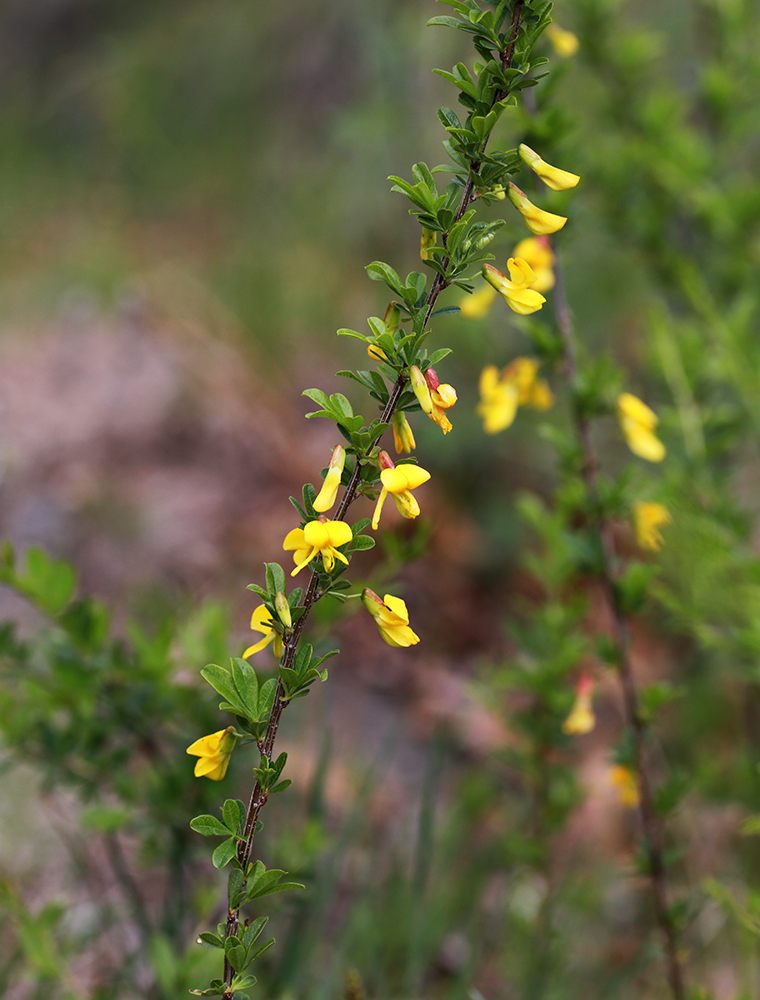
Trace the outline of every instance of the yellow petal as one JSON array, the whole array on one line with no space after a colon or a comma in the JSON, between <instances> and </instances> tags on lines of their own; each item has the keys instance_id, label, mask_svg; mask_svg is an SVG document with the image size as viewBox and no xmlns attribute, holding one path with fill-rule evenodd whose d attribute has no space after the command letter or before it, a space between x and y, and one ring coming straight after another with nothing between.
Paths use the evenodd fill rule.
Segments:
<instances>
[{"instance_id":1,"label":"yellow petal","mask_svg":"<svg viewBox=\"0 0 760 1000\"><path fill-rule=\"evenodd\" d=\"M353 536L352 529L346 522L340 521L328 521L325 525L330 545L336 547L350 542Z\"/></svg>"},{"instance_id":2,"label":"yellow petal","mask_svg":"<svg viewBox=\"0 0 760 1000\"><path fill-rule=\"evenodd\" d=\"M648 429L652 430L658 425L659 419L654 411L633 394L625 392L618 397L617 405L621 415L639 423Z\"/></svg>"},{"instance_id":3,"label":"yellow petal","mask_svg":"<svg viewBox=\"0 0 760 1000\"><path fill-rule=\"evenodd\" d=\"M321 513L327 511L334 505L341 480L342 472L341 468L335 467L328 470L326 475L320 492L314 501L313 506L316 511Z\"/></svg>"},{"instance_id":4,"label":"yellow petal","mask_svg":"<svg viewBox=\"0 0 760 1000\"><path fill-rule=\"evenodd\" d=\"M397 467L397 471L401 472L405 478L408 489L415 489L427 481L431 478L430 473L417 465L411 464L406 464Z\"/></svg>"},{"instance_id":5,"label":"yellow petal","mask_svg":"<svg viewBox=\"0 0 760 1000\"><path fill-rule=\"evenodd\" d=\"M292 550L306 547L304 537L304 531L300 527L292 530L287 534L283 543L283 550Z\"/></svg>"},{"instance_id":6,"label":"yellow petal","mask_svg":"<svg viewBox=\"0 0 760 1000\"><path fill-rule=\"evenodd\" d=\"M580 180L579 176L552 166L545 161L527 145L521 144L519 148L520 156L528 165L544 182L551 189L557 191L565 190L575 187Z\"/></svg>"},{"instance_id":7,"label":"yellow petal","mask_svg":"<svg viewBox=\"0 0 760 1000\"><path fill-rule=\"evenodd\" d=\"M272 630L261 640L254 645L246 649L242 654L242 658L246 659L250 656L261 650L278 635Z\"/></svg>"},{"instance_id":8,"label":"yellow petal","mask_svg":"<svg viewBox=\"0 0 760 1000\"><path fill-rule=\"evenodd\" d=\"M189 754L201 756L213 756L218 753L222 738L226 735L227 730L225 729L203 737L195 741L186 751Z\"/></svg>"},{"instance_id":9,"label":"yellow petal","mask_svg":"<svg viewBox=\"0 0 760 1000\"><path fill-rule=\"evenodd\" d=\"M384 487L380 494L376 505L371 524L372 529L376 530L379 524L379 521L384 504L388 494L388 490Z\"/></svg>"}]
</instances>

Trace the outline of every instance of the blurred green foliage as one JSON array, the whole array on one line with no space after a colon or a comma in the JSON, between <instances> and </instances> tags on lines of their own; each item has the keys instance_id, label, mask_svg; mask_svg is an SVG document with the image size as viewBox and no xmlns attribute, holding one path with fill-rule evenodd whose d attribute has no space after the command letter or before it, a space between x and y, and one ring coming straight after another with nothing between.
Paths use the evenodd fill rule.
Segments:
<instances>
[{"instance_id":1,"label":"blurred green foliage","mask_svg":"<svg viewBox=\"0 0 760 1000\"><path fill-rule=\"evenodd\" d=\"M362 264L379 257L418 267L416 232L384 178L414 160L438 161L441 131L432 114L446 86L429 72L461 57L455 33L422 28L426 14L411 0L260 5L239 1L18 3L0 12L2 47L11 53L0 77L1 286L5 321L51 315L70 286L86 285L109 301L149 274L171 283L169 266L202 280L241 320L261 361L286 376L293 350L337 352L333 331L385 309ZM560 132L562 162L583 175L563 244L570 301L588 349L609 351L627 369L632 387L657 403L669 451L658 495L674 516L642 629L664 653L679 700L663 707L658 735L674 769L672 801L688 791L672 822L687 855L677 870L693 887L686 919L693 980L709 987L726 974L737 997L757 994L759 755L760 564L756 553L760 357L757 344L760 199L756 113L760 84L758 4L745 0L699 0L667 4L574 0L556 11L582 42L574 60L552 62L546 111L505 124L501 143L524 140L538 149ZM458 341L446 373L460 391L456 431L440 449L437 428L423 426L418 436L452 501L490 539L473 570L476 594L504 593L503 570L525 565L540 602L512 601L510 649L522 652L480 672L481 696L511 721L509 749L474 764L453 733L442 732L428 753L416 828L390 835L369 808L389 747L338 820L323 801L331 754L327 747L311 787L286 806L264 843L271 861L307 883L307 891L272 916L280 946L261 961L261 991L281 997L340 997L351 968L368 996L466 996L544 998L658 996L645 902L620 881L631 859L584 851L579 841L595 832L592 818L579 838L560 840L581 798L571 742L559 732L573 693L559 682L588 654L576 631L587 605L561 593L568 573L596 555L569 531L574 498L519 506L540 540L527 543L523 522L506 506L525 488L549 500L556 484L550 443L536 438L537 417L526 416L493 446L468 410L483 363L505 363L532 344L527 326L509 326L495 313L483 321L450 320ZM47 789L71 790L70 826L87 832L70 851L79 919L58 899L27 903L12 870L2 873L0 986L34 997L176 997L214 971L215 954L192 943L198 918L223 904L200 861L203 844L187 825L191 814L215 810L216 788L195 779L184 747L219 723L196 672L207 661L227 662L227 622L217 607L122 629L100 602L74 597L72 570L32 550L19 570L8 556L2 580L38 606L47 623L29 638L6 624L0 633L0 716L6 759L31 765ZM606 418L594 432L606 463L617 473L625 451ZM83 959L112 931L126 939L96 973L82 971ZM102 892L92 873L103 864L116 891ZM502 263L513 247L501 234L492 246ZM651 704L668 702L671 689L648 689ZM594 391L610 390L600 363ZM233 757L231 785L245 786Z\"/></svg>"}]
</instances>

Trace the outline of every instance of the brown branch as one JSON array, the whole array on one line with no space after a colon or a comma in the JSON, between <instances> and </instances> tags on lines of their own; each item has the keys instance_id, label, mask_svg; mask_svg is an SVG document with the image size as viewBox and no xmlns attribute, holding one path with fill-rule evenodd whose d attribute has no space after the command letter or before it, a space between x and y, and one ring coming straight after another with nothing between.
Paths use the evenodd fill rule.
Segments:
<instances>
[{"instance_id":1,"label":"brown branch","mask_svg":"<svg viewBox=\"0 0 760 1000\"><path fill-rule=\"evenodd\" d=\"M573 417L582 453L581 474L594 518L602 555L601 581L612 620L613 634L618 653L618 670L623 696L625 719L632 732L634 766L639 787L639 809L652 888L656 921L661 933L665 954L668 979L674 1000L685 1000L684 976L678 954L675 925L669 908L666 867L664 862L663 831L657 812L645 759L645 745L647 725L642 716L639 696L630 655L630 641L625 614L621 608L616 585L616 561L611 522L604 516L599 500L598 477L599 463L591 441L589 419L578 407L575 398L578 376L577 354L573 321L567 298L559 255L555 246L555 279L554 300L557 325L562 339L565 376L572 395Z\"/></svg>"}]
</instances>

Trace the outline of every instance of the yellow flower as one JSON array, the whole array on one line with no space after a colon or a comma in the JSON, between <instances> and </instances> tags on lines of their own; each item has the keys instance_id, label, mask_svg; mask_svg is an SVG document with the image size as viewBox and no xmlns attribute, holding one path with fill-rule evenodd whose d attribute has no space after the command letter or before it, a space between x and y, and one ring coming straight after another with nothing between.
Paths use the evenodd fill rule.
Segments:
<instances>
[{"instance_id":1,"label":"yellow flower","mask_svg":"<svg viewBox=\"0 0 760 1000\"><path fill-rule=\"evenodd\" d=\"M586 674L582 674L578 681L576 688L576 698L570 713L562 725L562 731L569 735L583 735L593 730L596 720L593 709L592 702L595 684L592 678Z\"/></svg>"},{"instance_id":2,"label":"yellow flower","mask_svg":"<svg viewBox=\"0 0 760 1000\"><path fill-rule=\"evenodd\" d=\"M250 628L263 634L264 638L244 651L243 659L263 649L269 642L273 640L273 654L279 659L283 650L283 642L281 634L272 627L273 620L266 606L262 604L253 611L251 618Z\"/></svg>"},{"instance_id":3,"label":"yellow flower","mask_svg":"<svg viewBox=\"0 0 760 1000\"><path fill-rule=\"evenodd\" d=\"M316 556L321 554L325 572L330 573L337 559L348 565L348 559L336 549L352 540L352 532L350 526L342 521L332 521L320 516L318 520L308 522L303 529L294 529L288 533L283 544L283 550L294 550L294 561L296 565L291 575L294 576Z\"/></svg>"},{"instance_id":4,"label":"yellow flower","mask_svg":"<svg viewBox=\"0 0 760 1000\"><path fill-rule=\"evenodd\" d=\"M484 431L489 434L494 434L511 426L515 418L519 402L519 392L514 382L503 382L496 366L487 366L481 374L479 385L481 401L477 408L478 413L484 421Z\"/></svg>"},{"instance_id":5,"label":"yellow flower","mask_svg":"<svg viewBox=\"0 0 760 1000\"><path fill-rule=\"evenodd\" d=\"M436 373L432 368L428 368L425 373L425 378L429 388L432 407L430 418L440 426L445 435L453 428L445 412L453 407L457 400L456 390L450 384L440 383Z\"/></svg>"},{"instance_id":6,"label":"yellow flower","mask_svg":"<svg viewBox=\"0 0 760 1000\"><path fill-rule=\"evenodd\" d=\"M491 265L484 264L481 270L484 278L505 300L512 310L521 315L528 315L541 309L545 301L545 297L531 287L537 278L530 265L524 260L518 257L508 259L508 268L511 280Z\"/></svg>"},{"instance_id":7,"label":"yellow flower","mask_svg":"<svg viewBox=\"0 0 760 1000\"><path fill-rule=\"evenodd\" d=\"M531 287L533 291L542 293L552 289L555 283L554 266L554 256L548 238L544 236L526 238L518 243L513 252L514 258L521 258L530 266L536 278Z\"/></svg>"},{"instance_id":8,"label":"yellow flower","mask_svg":"<svg viewBox=\"0 0 760 1000\"><path fill-rule=\"evenodd\" d=\"M483 420L485 433L494 434L509 427L514 421L518 406L525 405L541 410L549 408L553 404L554 396L545 380L537 378L539 364L535 359L517 358L500 373L495 366L487 366L481 374L479 387L481 398L477 411Z\"/></svg>"},{"instance_id":9,"label":"yellow flower","mask_svg":"<svg viewBox=\"0 0 760 1000\"><path fill-rule=\"evenodd\" d=\"M455 389L450 385L440 383L434 370L430 368L423 374L417 366L410 366L409 373L411 385L423 411L435 422L440 426L445 435L452 429L452 425L444 411L451 408L456 403L457 397Z\"/></svg>"},{"instance_id":10,"label":"yellow flower","mask_svg":"<svg viewBox=\"0 0 760 1000\"><path fill-rule=\"evenodd\" d=\"M560 191L570 189L576 186L580 180L579 176L552 166L543 160L541 156L525 144L520 144L519 153L524 162L537 174L549 188L555 191Z\"/></svg>"},{"instance_id":11,"label":"yellow flower","mask_svg":"<svg viewBox=\"0 0 760 1000\"><path fill-rule=\"evenodd\" d=\"M344 446L336 445L332 452L327 472L320 492L313 504L315 510L321 513L327 511L334 505L340 484L346 457L346 452Z\"/></svg>"},{"instance_id":12,"label":"yellow flower","mask_svg":"<svg viewBox=\"0 0 760 1000\"><path fill-rule=\"evenodd\" d=\"M636 808L640 803L640 795L638 778L630 768L621 765L617 765L611 768L609 775L611 783L617 788L618 796L621 805L627 808Z\"/></svg>"},{"instance_id":13,"label":"yellow flower","mask_svg":"<svg viewBox=\"0 0 760 1000\"><path fill-rule=\"evenodd\" d=\"M667 509L661 504L654 502L638 502L634 508L634 522L637 544L642 548L659 551L664 543L659 527L664 524L670 523L672 519Z\"/></svg>"},{"instance_id":14,"label":"yellow flower","mask_svg":"<svg viewBox=\"0 0 760 1000\"><path fill-rule=\"evenodd\" d=\"M232 751L238 738L234 735L234 726L200 738L187 748L187 753L199 757L194 770L194 776L199 777L204 776L212 780L218 781L223 779L226 773Z\"/></svg>"},{"instance_id":15,"label":"yellow flower","mask_svg":"<svg viewBox=\"0 0 760 1000\"><path fill-rule=\"evenodd\" d=\"M660 420L653 411L637 397L629 393L623 393L618 398L617 403L618 413L622 430L629 448L637 456L652 462L661 462L666 454L665 446L655 435L654 430Z\"/></svg>"},{"instance_id":16,"label":"yellow flower","mask_svg":"<svg viewBox=\"0 0 760 1000\"><path fill-rule=\"evenodd\" d=\"M496 299L496 289L487 283L471 294L466 295L456 303L460 309L460 315L466 318L477 319L481 318L486 315L491 309Z\"/></svg>"},{"instance_id":17,"label":"yellow flower","mask_svg":"<svg viewBox=\"0 0 760 1000\"><path fill-rule=\"evenodd\" d=\"M382 485L382 490L378 499L372 521L372 528L377 529L380 517L386 498L390 492L399 511L404 518L411 519L417 517L420 512L420 508L411 491L430 479L430 474L419 466L407 464L396 467L387 452L382 451L377 458L381 469L380 477Z\"/></svg>"},{"instance_id":18,"label":"yellow flower","mask_svg":"<svg viewBox=\"0 0 760 1000\"><path fill-rule=\"evenodd\" d=\"M577 36L571 32L561 28L557 23L550 23L546 29L546 33L557 54L563 58L568 58L573 56L577 51L579 47L579 42Z\"/></svg>"},{"instance_id":19,"label":"yellow flower","mask_svg":"<svg viewBox=\"0 0 760 1000\"><path fill-rule=\"evenodd\" d=\"M382 601L370 588L365 588L361 596L362 602L373 617L385 642L394 647L407 647L420 642L419 638L409 626L409 617L405 602L401 599L387 593Z\"/></svg>"},{"instance_id":20,"label":"yellow flower","mask_svg":"<svg viewBox=\"0 0 760 1000\"><path fill-rule=\"evenodd\" d=\"M532 204L524 193L511 182L508 187L508 196L523 217L528 228L535 234L539 235L557 232L565 225L567 218L547 212Z\"/></svg>"},{"instance_id":21,"label":"yellow flower","mask_svg":"<svg viewBox=\"0 0 760 1000\"><path fill-rule=\"evenodd\" d=\"M392 428L396 453L404 452L408 454L416 447L416 444L411 427L403 411L398 411L393 415L392 422Z\"/></svg>"}]
</instances>

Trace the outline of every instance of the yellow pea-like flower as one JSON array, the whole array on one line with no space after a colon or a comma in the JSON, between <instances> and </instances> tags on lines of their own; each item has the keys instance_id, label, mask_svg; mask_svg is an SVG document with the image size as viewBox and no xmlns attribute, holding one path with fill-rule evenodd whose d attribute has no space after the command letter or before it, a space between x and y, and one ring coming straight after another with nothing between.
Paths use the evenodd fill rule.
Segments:
<instances>
[{"instance_id":1,"label":"yellow pea-like flower","mask_svg":"<svg viewBox=\"0 0 760 1000\"><path fill-rule=\"evenodd\" d=\"M386 498L391 495L401 515L409 520L418 516L420 512L419 504L411 492L430 479L430 473L416 465L407 464L396 467L387 452L382 451L377 458L381 469L380 475L382 490L378 499L372 521L372 528L376 530Z\"/></svg>"},{"instance_id":2,"label":"yellow pea-like flower","mask_svg":"<svg viewBox=\"0 0 760 1000\"><path fill-rule=\"evenodd\" d=\"M637 397L630 393L623 393L618 397L617 406L620 423L627 445L634 454L650 462L661 462L666 454L665 446L656 436L654 432L659 420L656 414Z\"/></svg>"},{"instance_id":3,"label":"yellow pea-like flower","mask_svg":"<svg viewBox=\"0 0 760 1000\"><path fill-rule=\"evenodd\" d=\"M579 176L553 166L542 159L542 157L525 144L521 144L518 150L522 159L541 179L548 187L555 191L560 191L570 189L576 186L580 180Z\"/></svg>"},{"instance_id":4,"label":"yellow pea-like flower","mask_svg":"<svg viewBox=\"0 0 760 1000\"><path fill-rule=\"evenodd\" d=\"M642 548L658 551L662 548L664 541L659 527L672 521L671 515L664 505L654 502L638 502L634 508L634 525L637 543Z\"/></svg>"},{"instance_id":5,"label":"yellow pea-like flower","mask_svg":"<svg viewBox=\"0 0 760 1000\"><path fill-rule=\"evenodd\" d=\"M394 647L407 647L420 642L419 638L409 626L409 615L404 601L387 593L382 601L370 588L365 588L362 593L361 600L374 619L385 642Z\"/></svg>"},{"instance_id":6,"label":"yellow pea-like flower","mask_svg":"<svg viewBox=\"0 0 760 1000\"><path fill-rule=\"evenodd\" d=\"M518 256L508 259L509 278L490 264L483 264L481 271L485 279L504 299L512 310L521 315L529 315L541 309L546 298L532 287L536 280L536 275L528 262Z\"/></svg>"},{"instance_id":7,"label":"yellow pea-like flower","mask_svg":"<svg viewBox=\"0 0 760 1000\"><path fill-rule=\"evenodd\" d=\"M244 651L243 658L250 656L264 648L269 642L273 642L273 653L279 659L283 651L283 644L282 635L273 626L273 620L266 606L262 604L254 610L251 617L250 628L263 634L264 638Z\"/></svg>"},{"instance_id":8,"label":"yellow pea-like flower","mask_svg":"<svg viewBox=\"0 0 760 1000\"><path fill-rule=\"evenodd\" d=\"M196 777L206 777L217 782L223 779L227 771L231 755L237 740L233 726L203 737L193 743L186 752L199 758L195 766L194 773Z\"/></svg>"},{"instance_id":9,"label":"yellow pea-like flower","mask_svg":"<svg viewBox=\"0 0 760 1000\"><path fill-rule=\"evenodd\" d=\"M318 520L308 522L303 529L293 529L285 538L283 545L285 551L293 550L296 565L291 575L294 576L317 556L321 554L325 571L330 574L337 559L348 565L348 559L336 548L352 540L353 534L350 526L342 521L332 521L320 516Z\"/></svg>"},{"instance_id":10,"label":"yellow pea-like flower","mask_svg":"<svg viewBox=\"0 0 760 1000\"><path fill-rule=\"evenodd\" d=\"M543 210L534 205L516 185L510 183L508 187L508 197L521 214L528 228L536 235L545 235L559 231L567 223L567 218Z\"/></svg>"}]
</instances>

